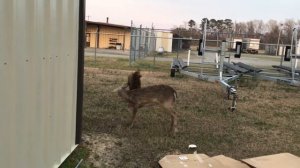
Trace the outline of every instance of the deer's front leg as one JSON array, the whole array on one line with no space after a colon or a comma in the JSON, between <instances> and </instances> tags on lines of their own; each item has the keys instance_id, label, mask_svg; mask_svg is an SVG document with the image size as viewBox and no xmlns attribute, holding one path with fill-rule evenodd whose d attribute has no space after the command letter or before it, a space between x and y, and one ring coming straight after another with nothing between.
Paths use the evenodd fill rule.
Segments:
<instances>
[{"instance_id":1,"label":"deer's front leg","mask_svg":"<svg viewBox=\"0 0 300 168\"><path fill-rule=\"evenodd\" d=\"M177 126L177 116L176 111L175 113L172 109L171 111L171 115L172 119L171 126L171 130L174 136L178 131Z\"/></svg>"}]
</instances>

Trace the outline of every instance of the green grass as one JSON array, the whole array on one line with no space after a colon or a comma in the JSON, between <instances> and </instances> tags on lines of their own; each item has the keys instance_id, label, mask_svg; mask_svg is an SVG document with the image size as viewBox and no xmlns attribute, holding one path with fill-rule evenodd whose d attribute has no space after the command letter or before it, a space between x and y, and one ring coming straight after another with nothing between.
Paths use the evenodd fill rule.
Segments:
<instances>
[{"instance_id":1,"label":"green grass","mask_svg":"<svg viewBox=\"0 0 300 168\"><path fill-rule=\"evenodd\" d=\"M126 59L99 58L96 64L88 58L85 65L98 68L87 68L85 74L84 101L83 132L98 138L99 144L104 144L105 148L96 148L95 143L85 143L66 161L70 163L76 162L82 158L86 158L86 153L101 161L100 167L159 167L158 162L164 155L188 153L188 144L196 144L198 153L205 153L210 156L223 154L233 158L239 159L283 152L289 152L300 156L300 136L299 132L300 120L300 93L298 88L262 81L245 78L239 84L238 93L237 112L228 111L231 101L225 99L226 95L218 83L211 83L181 75L174 78L169 78L169 62L160 62L153 67L153 61L141 61L130 67ZM142 70L142 86L158 84L166 84L175 88L178 93L178 97L175 108L178 114L179 133L175 136L171 136L168 131L170 124L170 116L158 108L152 107L140 109L137 115L137 121L132 129L127 128L132 113L127 110L127 104L120 99L112 90L125 83L128 75L138 68ZM85 164L88 168L94 166L89 159L85 159ZM97 153L100 149L103 151Z\"/></svg>"},{"instance_id":2,"label":"green grass","mask_svg":"<svg viewBox=\"0 0 300 168\"><path fill-rule=\"evenodd\" d=\"M168 52L160 53L156 52L153 52L149 53L149 56L154 57L154 56L157 57L176 57L177 53L178 52L170 52L172 53Z\"/></svg>"},{"instance_id":3,"label":"green grass","mask_svg":"<svg viewBox=\"0 0 300 168\"><path fill-rule=\"evenodd\" d=\"M129 65L129 61L128 59L120 58L112 58L114 59L107 57L97 57L96 62L95 61L93 57L86 57L85 62L85 67L96 67L102 69L111 69L130 70L135 70L137 69L149 71L170 71L170 66L171 62L163 62L155 61L144 60L142 59L132 63L133 64Z\"/></svg>"},{"instance_id":4,"label":"green grass","mask_svg":"<svg viewBox=\"0 0 300 168\"><path fill-rule=\"evenodd\" d=\"M60 167L61 168L72 168L76 167L79 162L80 162L82 158L83 160L83 161L80 165L81 168L88 168L86 161L88 156L89 156L89 150L85 147L80 145L80 146L77 147L72 153L63 163Z\"/></svg>"}]
</instances>

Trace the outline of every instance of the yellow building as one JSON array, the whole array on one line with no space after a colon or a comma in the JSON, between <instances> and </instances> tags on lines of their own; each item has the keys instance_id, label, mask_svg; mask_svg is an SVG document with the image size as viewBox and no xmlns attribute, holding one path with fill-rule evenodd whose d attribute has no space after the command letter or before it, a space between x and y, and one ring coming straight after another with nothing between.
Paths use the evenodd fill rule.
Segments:
<instances>
[{"instance_id":1,"label":"yellow building","mask_svg":"<svg viewBox=\"0 0 300 168\"><path fill-rule=\"evenodd\" d=\"M160 31L162 32L158 32L154 33L156 34L156 51L159 51L160 47L161 49L162 47L163 51L168 52L172 52L172 42L173 34L170 32L164 32Z\"/></svg>"},{"instance_id":2,"label":"yellow building","mask_svg":"<svg viewBox=\"0 0 300 168\"><path fill-rule=\"evenodd\" d=\"M130 26L119 25L107 23L99 22L86 21L86 47L94 47L106 49L116 49L129 50L130 48Z\"/></svg>"}]
</instances>

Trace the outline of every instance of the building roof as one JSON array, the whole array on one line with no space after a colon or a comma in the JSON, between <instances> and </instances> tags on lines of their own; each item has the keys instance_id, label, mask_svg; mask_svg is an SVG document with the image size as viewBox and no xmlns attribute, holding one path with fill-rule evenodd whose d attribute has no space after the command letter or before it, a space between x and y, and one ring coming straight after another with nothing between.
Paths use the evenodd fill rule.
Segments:
<instances>
[{"instance_id":1,"label":"building roof","mask_svg":"<svg viewBox=\"0 0 300 168\"><path fill-rule=\"evenodd\" d=\"M87 21L85 22L88 24L95 25L106 26L113 27L122 28L129 29L132 27L128 26L115 24L108 23L102 22Z\"/></svg>"}]
</instances>

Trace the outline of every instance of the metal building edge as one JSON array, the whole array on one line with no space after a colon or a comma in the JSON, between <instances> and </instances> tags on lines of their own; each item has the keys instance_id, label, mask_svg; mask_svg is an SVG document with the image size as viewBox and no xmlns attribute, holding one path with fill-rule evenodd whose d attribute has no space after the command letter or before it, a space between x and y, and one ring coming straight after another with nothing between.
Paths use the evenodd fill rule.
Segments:
<instances>
[{"instance_id":1,"label":"metal building edge","mask_svg":"<svg viewBox=\"0 0 300 168\"><path fill-rule=\"evenodd\" d=\"M60 164L55 166L55 167L59 167L70 155L73 151L77 148L81 141L82 131L82 124L83 104L83 96L84 76L84 58L85 38L85 0L79 0L79 17L78 21L79 25L78 34L78 62L77 83L77 89L76 110L76 126L75 143L76 145L72 148L70 153L65 155L61 158L61 162Z\"/></svg>"},{"instance_id":2,"label":"metal building edge","mask_svg":"<svg viewBox=\"0 0 300 168\"><path fill-rule=\"evenodd\" d=\"M76 127L75 144L79 144L81 141L82 129L82 125L83 105L83 96L84 76L84 57L85 37L85 7L86 1L84 0L79 0L79 20L78 43L78 64L77 83L77 100L76 107Z\"/></svg>"}]
</instances>

